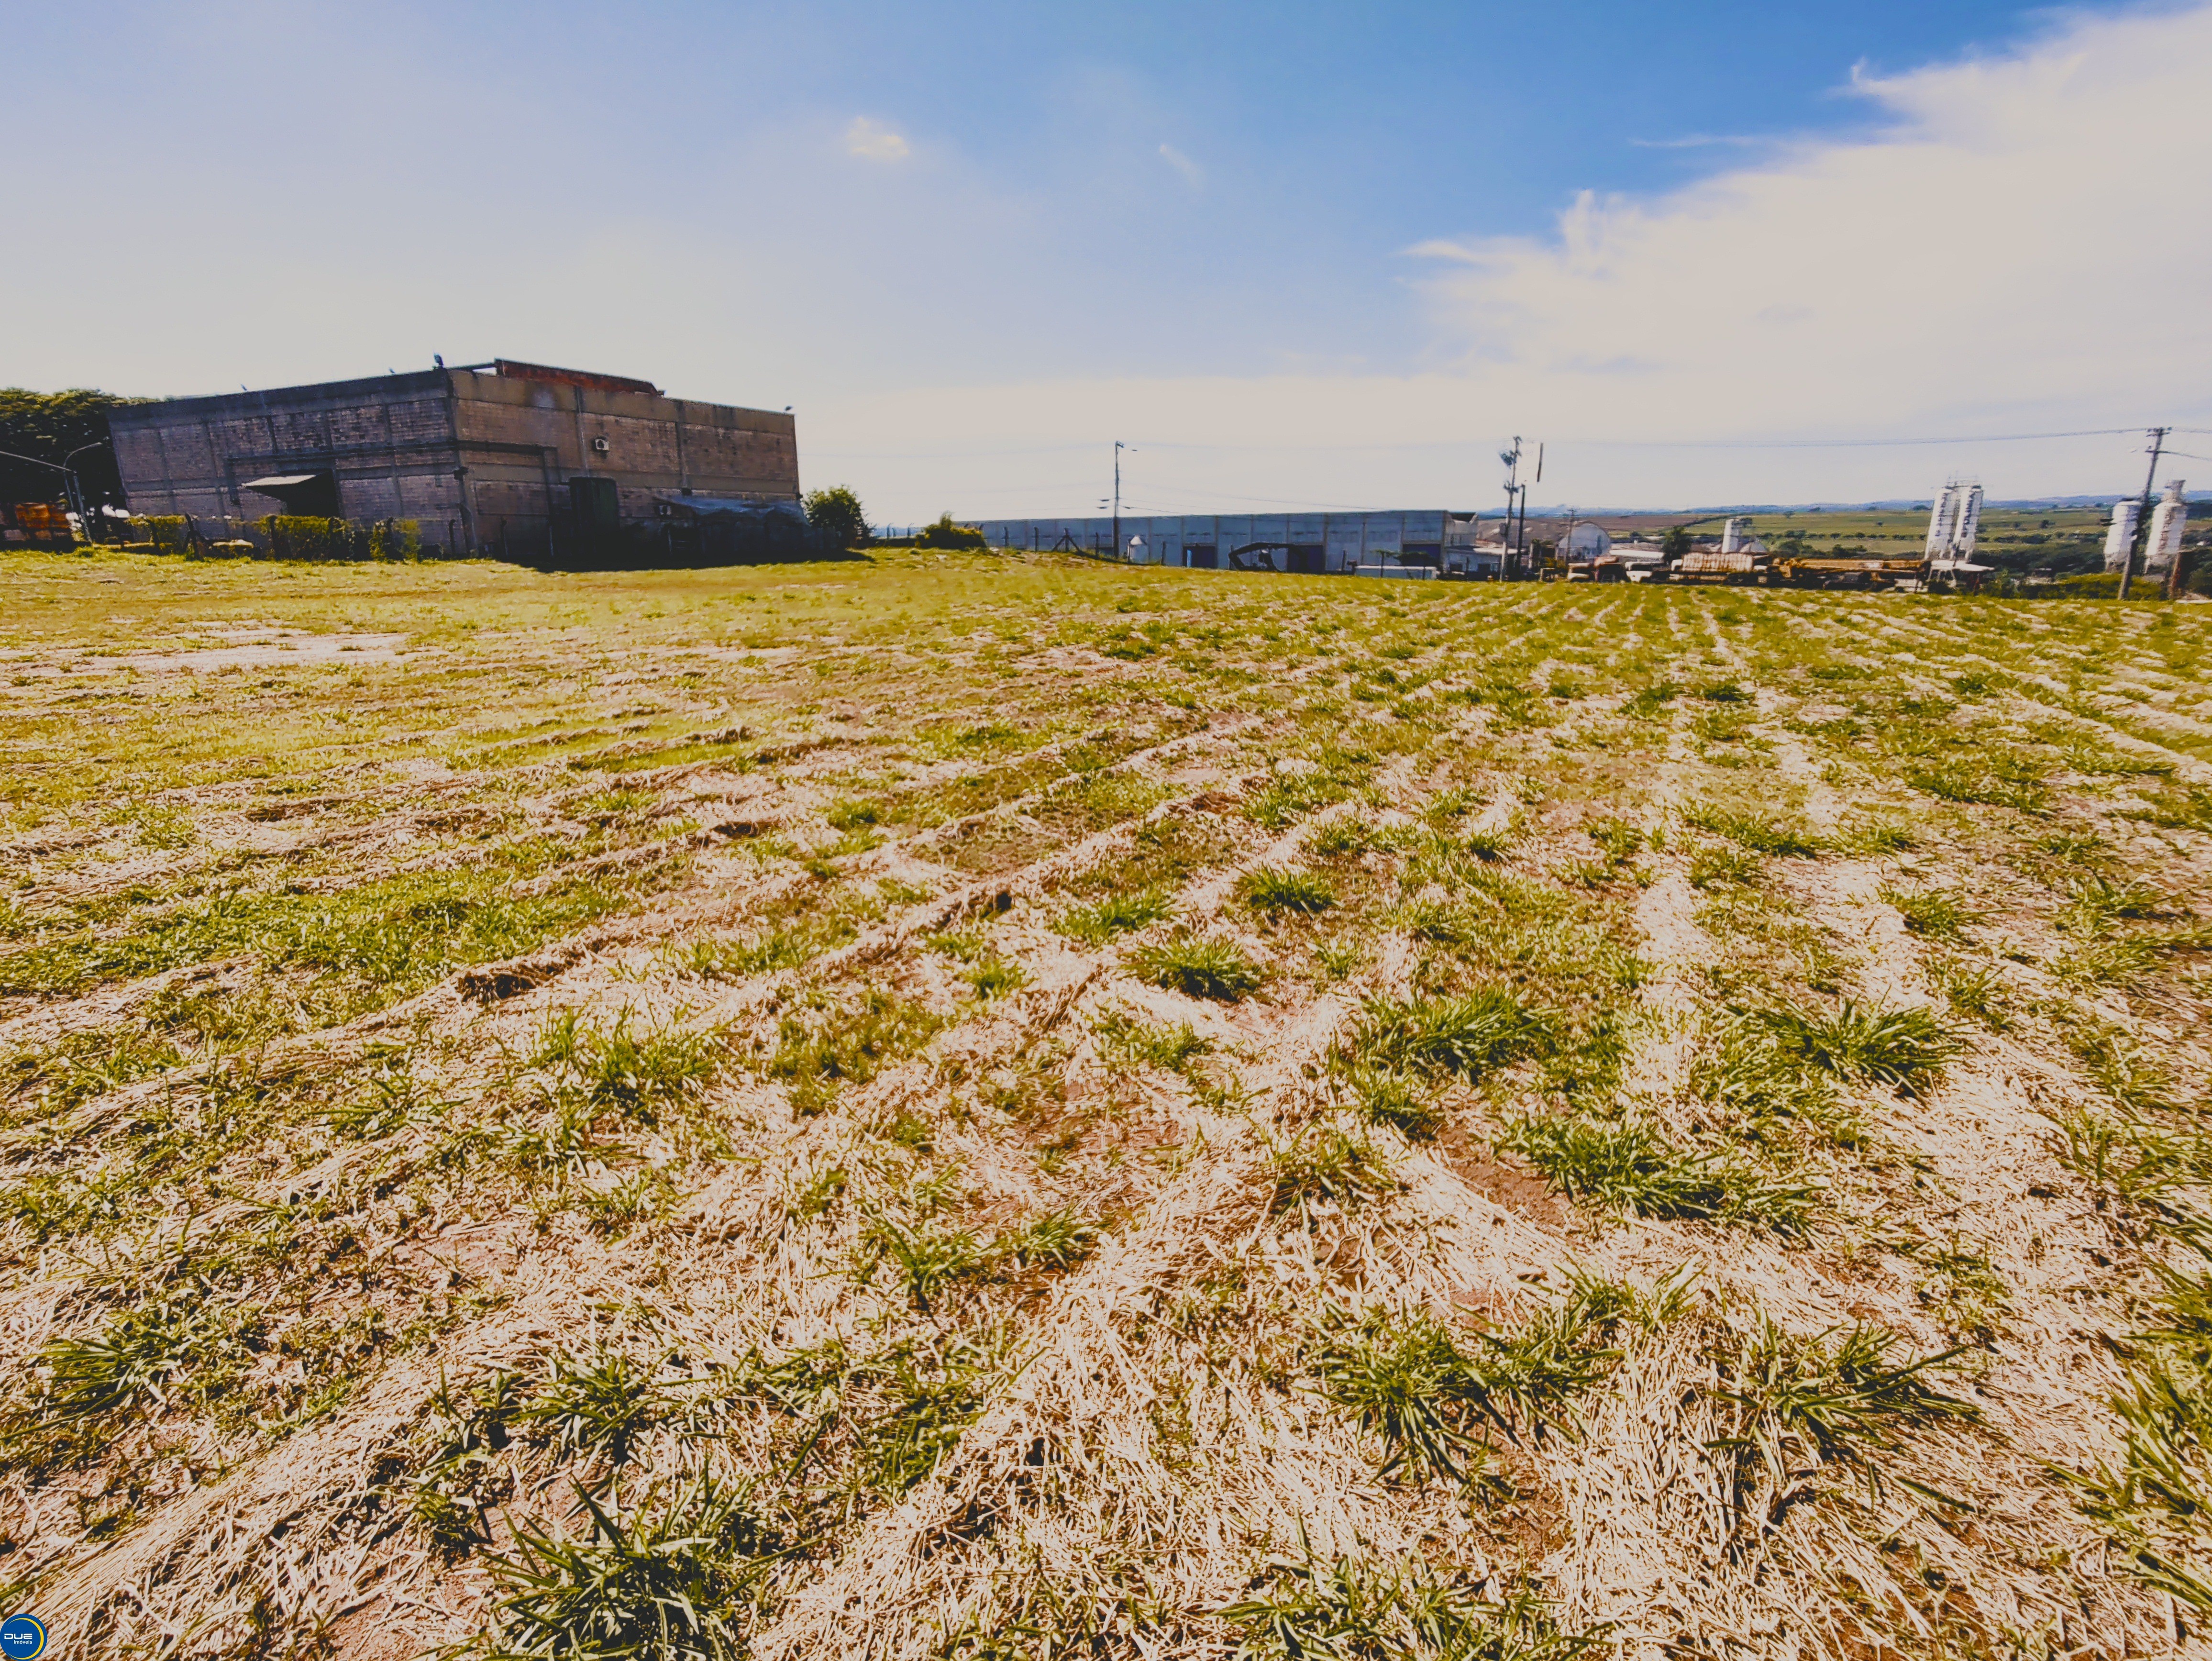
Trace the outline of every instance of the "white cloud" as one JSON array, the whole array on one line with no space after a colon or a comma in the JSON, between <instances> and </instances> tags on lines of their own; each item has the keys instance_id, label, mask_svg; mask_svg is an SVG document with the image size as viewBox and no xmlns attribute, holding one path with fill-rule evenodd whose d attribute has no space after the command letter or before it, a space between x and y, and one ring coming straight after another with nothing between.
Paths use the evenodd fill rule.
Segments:
<instances>
[{"instance_id":1,"label":"white cloud","mask_svg":"<svg viewBox=\"0 0 2212 1661\"><path fill-rule=\"evenodd\" d=\"M1163 142L1158 148L1158 154L1194 190L1203 187L1204 172L1194 161L1169 144Z\"/></svg>"},{"instance_id":2,"label":"white cloud","mask_svg":"<svg viewBox=\"0 0 2212 1661\"><path fill-rule=\"evenodd\" d=\"M847 153L871 161L898 161L908 156L911 147L904 136L881 126L866 116L855 117L845 132L844 140Z\"/></svg>"},{"instance_id":3,"label":"white cloud","mask_svg":"<svg viewBox=\"0 0 2212 1661\"><path fill-rule=\"evenodd\" d=\"M1781 447L1790 441L2128 428L2165 420L2212 427L2212 311L2203 297L2212 253L2212 124L2201 117L2201 88L2212 74L2212 5L2183 10L2071 20L2014 51L1880 77L1854 74L1850 92L1874 106L1877 130L1845 139L1799 141L1680 191L1646 200L1583 193L1545 237L1436 238L1411 248L1440 339L1435 370L1420 375L1060 384L979 397L963 429L957 398L930 423L934 452L957 430L993 444L989 400L1017 396L1028 417L1015 443L1134 438L1200 444L1177 488L1261 497L1463 502L1492 497L1492 440L1516 430L1553 441L1543 495L1593 506L1923 496L1949 470L1979 472L1996 496L2140 489L2137 439L1837 448ZM973 507L938 460L934 493L987 512L1021 466L979 461ZM1074 501L1041 489L1006 508L1066 510Z\"/></svg>"}]
</instances>

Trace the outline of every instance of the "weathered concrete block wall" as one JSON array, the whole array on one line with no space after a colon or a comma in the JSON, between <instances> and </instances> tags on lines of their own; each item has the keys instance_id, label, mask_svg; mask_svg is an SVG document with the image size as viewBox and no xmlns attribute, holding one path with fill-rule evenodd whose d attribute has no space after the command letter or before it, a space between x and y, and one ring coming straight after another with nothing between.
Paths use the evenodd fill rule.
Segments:
<instances>
[{"instance_id":1,"label":"weathered concrete block wall","mask_svg":"<svg viewBox=\"0 0 2212 1661\"><path fill-rule=\"evenodd\" d=\"M308 386L175 400L117 410L111 422L128 501L138 514L191 514L204 520L252 520L283 509L277 500L241 488L256 477L328 472L336 480L342 514L351 519L410 518L420 520L426 545L543 548L548 529L568 508L568 479L580 473L616 479L623 518L648 521L662 491L793 501L799 495L794 424L791 415L675 399L654 393L565 384L479 371L442 369Z\"/></svg>"},{"instance_id":2,"label":"weathered concrete block wall","mask_svg":"<svg viewBox=\"0 0 2212 1661\"><path fill-rule=\"evenodd\" d=\"M121 474L132 511L143 514L189 514L209 520L253 520L283 509L280 501L242 488L252 479L276 474L326 472L334 476L344 515L359 520L403 517L422 520L426 539L441 544L461 508L446 375L434 372L179 400L118 409L110 417Z\"/></svg>"}]
</instances>

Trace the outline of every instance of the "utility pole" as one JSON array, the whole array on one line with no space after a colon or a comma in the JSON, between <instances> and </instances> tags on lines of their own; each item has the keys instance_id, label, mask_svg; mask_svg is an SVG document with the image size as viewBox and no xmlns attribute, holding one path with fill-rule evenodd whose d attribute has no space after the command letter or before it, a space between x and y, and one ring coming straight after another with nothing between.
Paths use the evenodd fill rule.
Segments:
<instances>
[{"instance_id":1,"label":"utility pole","mask_svg":"<svg viewBox=\"0 0 2212 1661\"><path fill-rule=\"evenodd\" d=\"M1528 485L1523 484L1520 490L1520 508L1518 541L1521 559L1525 564L1527 555L1527 541L1526 526ZM1534 482L1540 483L1542 478L1544 444L1540 443Z\"/></svg>"},{"instance_id":2,"label":"utility pole","mask_svg":"<svg viewBox=\"0 0 2212 1661\"><path fill-rule=\"evenodd\" d=\"M2128 598L2138 548L2147 541L2153 504L2156 471L2162 451L2163 441L2171 429L2164 426L2148 429L2152 441L2150 459L2134 532L2131 538L2118 584L2118 598L2124 600Z\"/></svg>"},{"instance_id":3,"label":"utility pole","mask_svg":"<svg viewBox=\"0 0 2212 1661\"><path fill-rule=\"evenodd\" d=\"M1522 437L1515 435L1510 449L1500 453L1500 460L1509 468L1504 487L1506 509L1500 540L1501 559L1501 580L1509 580L1518 575L1518 563L1516 555L1514 526L1516 506L1518 494L1517 468L1522 451Z\"/></svg>"},{"instance_id":4,"label":"utility pole","mask_svg":"<svg viewBox=\"0 0 2212 1661\"><path fill-rule=\"evenodd\" d=\"M1121 475L1120 464L1121 453L1126 447L1123 441L1116 441L1114 447L1113 543L1115 559L1119 560L1125 557L1119 531L1120 522Z\"/></svg>"}]
</instances>

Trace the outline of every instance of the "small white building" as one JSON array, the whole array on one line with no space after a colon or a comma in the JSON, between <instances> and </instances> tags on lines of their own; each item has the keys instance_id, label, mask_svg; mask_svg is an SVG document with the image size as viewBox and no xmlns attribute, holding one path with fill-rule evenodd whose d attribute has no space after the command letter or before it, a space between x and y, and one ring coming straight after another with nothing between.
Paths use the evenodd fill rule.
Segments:
<instances>
[{"instance_id":1,"label":"small white building","mask_svg":"<svg viewBox=\"0 0 2212 1661\"><path fill-rule=\"evenodd\" d=\"M1573 525L1560 541L1559 550L1560 556L1571 564L1591 564L1611 551L1612 538L1601 526L1589 520Z\"/></svg>"}]
</instances>

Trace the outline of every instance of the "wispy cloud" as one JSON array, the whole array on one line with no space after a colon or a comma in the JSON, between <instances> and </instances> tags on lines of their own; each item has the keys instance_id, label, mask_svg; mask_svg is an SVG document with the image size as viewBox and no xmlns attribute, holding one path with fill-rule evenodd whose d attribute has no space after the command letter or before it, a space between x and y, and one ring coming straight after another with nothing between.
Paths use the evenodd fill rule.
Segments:
<instances>
[{"instance_id":1,"label":"wispy cloud","mask_svg":"<svg viewBox=\"0 0 2212 1661\"><path fill-rule=\"evenodd\" d=\"M1165 162L1177 172L1193 190L1203 188L1204 173L1198 164L1168 143L1163 143L1158 149L1158 154Z\"/></svg>"},{"instance_id":2,"label":"wispy cloud","mask_svg":"<svg viewBox=\"0 0 2212 1661\"><path fill-rule=\"evenodd\" d=\"M1007 505L1062 511L1050 489L1015 491L990 447L1140 435L1153 440L1155 489L1273 497L1468 504L1489 498L1492 441L1513 430L1551 440L1545 492L1585 506L1869 499L1923 494L1948 471L1978 473L1996 496L2138 489L2142 462L2129 436L1890 448L1871 441L1942 433L2073 432L2170 420L2212 426L2212 312L2202 304L2203 273L2212 263L2212 217L2188 208L2190 182L2212 177L2212 131L2196 94L2212 73L2212 3L2182 9L2069 15L2024 46L1855 82L1875 121L1846 137L1793 137L1685 188L1644 197L1583 195L1541 236L1431 238L1414 245L1441 350L1428 373L1076 378L1022 387L938 387L838 411L840 429L970 438L974 467L930 462L927 491L884 464L881 488L916 504L1005 487ZM1775 448L1775 441L1831 438L1853 446ZM2008 257L2005 238L2031 238L2033 258Z\"/></svg>"},{"instance_id":3,"label":"wispy cloud","mask_svg":"<svg viewBox=\"0 0 2212 1661\"><path fill-rule=\"evenodd\" d=\"M1706 134L1699 133L1661 139L1632 138L1628 141L1632 147L1659 149L1684 149L1714 147L1751 147L1774 142L1767 137L1746 134Z\"/></svg>"},{"instance_id":4,"label":"wispy cloud","mask_svg":"<svg viewBox=\"0 0 2212 1661\"><path fill-rule=\"evenodd\" d=\"M880 125L866 116L855 117L845 133L845 149L849 155L866 160L889 162L904 160L910 153L910 145L904 136Z\"/></svg>"}]
</instances>

